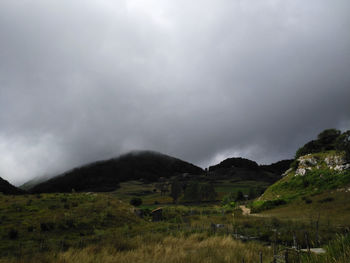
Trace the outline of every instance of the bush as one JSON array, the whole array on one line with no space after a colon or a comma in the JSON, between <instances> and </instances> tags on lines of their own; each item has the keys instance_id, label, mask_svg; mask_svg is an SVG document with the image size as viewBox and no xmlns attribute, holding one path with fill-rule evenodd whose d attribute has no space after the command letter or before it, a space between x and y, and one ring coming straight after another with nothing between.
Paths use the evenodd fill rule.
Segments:
<instances>
[{"instance_id":1,"label":"bush","mask_svg":"<svg viewBox=\"0 0 350 263\"><path fill-rule=\"evenodd\" d=\"M322 203L330 202L334 201L334 198L332 197L328 197L323 199L322 199L317 202Z\"/></svg>"},{"instance_id":2,"label":"bush","mask_svg":"<svg viewBox=\"0 0 350 263\"><path fill-rule=\"evenodd\" d=\"M235 201L240 201L244 200L244 196L242 191L238 191L236 197Z\"/></svg>"},{"instance_id":3,"label":"bush","mask_svg":"<svg viewBox=\"0 0 350 263\"><path fill-rule=\"evenodd\" d=\"M13 240L18 238L18 231L15 229L11 228L8 233L8 237Z\"/></svg>"},{"instance_id":4,"label":"bush","mask_svg":"<svg viewBox=\"0 0 350 263\"><path fill-rule=\"evenodd\" d=\"M336 149L336 150L341 151L345 151L345 156L348 162L349 160L350 162L350 130L349 130L345 132L338 137L335 143Z\"/></svg>"},{"instance_id":5,"label":"bush","mask_svg":"<svg viewBox=\"0 0 350 263\"><path fill-rule=\"evenodd\" d=\"M194 181L194 182L189 183L186 187L185 191L184 192L184 199L187 201L191 201L195 202L200 200L199 183Z\"/></svg>"},{"instance_id":6,"label":"bush","mask_svg":"<svg viewBox=\"0 0 350 263\"><path fill-rule=\"evenodd\" d=\"M55 224L52 222L47 222L45 223L41 223L40 226L41 231L44 232L50 231L54 229Z\"/></svg>"},{"instance_id":7,"label":"bush","mask_svg":"<svg viewBox=\"0 0 350 263\"><path fill-rule=\"evenodd\" d=\"M75 228L75 224L73 219L66 219L65 223L68 228Z\"/></svg>"},{"instance_id":8,"label":"bush","mask_svg":"<svg viewBox=\"0 0 350 263\"><path fill-rule=\"evenodd\" d=\"M55 210L56 209L60 207L56 205L50 205L48 208L51 210Z\"/></svg>"},{"instance_id":9,"label":"bush","mask_svg":"<svg viewBox=\"0 0 350 263\"><path fill-rule=\"evenodd\" d=\"M296 159L291 163L290 168L294 169L292 170L297 170L297 169L299 165L299 161Z\"/></svg>"},{"instance_id":10,"label":"bush","mask_svg":"<svg viewBox=\"0 0 350 263\"><path fill-rule=\"evenodd\" d=\"M323 150L328 150L327 147L332 149L328 149L330 150L334 149L334 144L337 139L341 133L341 131L334 129L326 129L318 135L318 140L320 145L322 145L325 149Z\"/></svg>"},{"instance_id":11,"label":"bush","mask_svg":"<svg viewBox=\"0 0 350 263\"><path fill-rule=\"evenodd\" d=\"M302 197L302 200L307 204L311 204L312 202L312 200L310 198L306 197Z\"/></svg>"},{"instance_id":12,"label":"bush","mask_svg":"<svg viewBox=\"0 0 350 263\"><path fill-rule=\"evenodd\" d=\"M270 209L274 208L278 206L283 205L287 203L284 199L274 199L276 200L258 201L254 202L251 209L253 213L255 213Z\"/></svg>"},{"instance_id":13,"label":"bush","mask_svg":"<svg viewBox=\"0 0 350 263\"><path fill-rule=\"evenodd\" d=\"M337 148L338 140L340 136L341 132L339 130L333 129L326 129L319 134L317 140L313 140L307 143L302 147L297 150L295 158L297 159L301 156L308 154L315 153L323 151L334 150Z\"/></svg>"},{"instance_id":14,"label":"bush","mask_svg":"<svg viewBox=\"0 0 350 263\"><path fill-rule=\"evenodd\" d=\"M136 207L140 206L142 203L142 199L140 198L134 198L130 200L130 204Z\"/></svg>"},{"instance_id":15,"label":"bush","mask_svg":"<svg viewBox=\"0 0 350 263\"><path fill-rule=\"evenodd\" d=\"M235 201L236 199L236 194L233 192L232 192L229 194L224 196L222 201L221 203L223 206L228 205L230 205L230 203Z\"/></svg>"}]
</instances>

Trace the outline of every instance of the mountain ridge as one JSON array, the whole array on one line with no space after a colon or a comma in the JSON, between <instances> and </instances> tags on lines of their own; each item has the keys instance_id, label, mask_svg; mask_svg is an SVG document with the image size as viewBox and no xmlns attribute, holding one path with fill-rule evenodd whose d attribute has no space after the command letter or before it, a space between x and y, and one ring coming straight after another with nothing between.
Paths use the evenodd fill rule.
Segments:
<instances>
[{"instance_id":1,"label":"mountain ridge","mask_svg":"<svg viewBox=\"0 0 350 263\"><path fill-rule=\"evenodd\" d=\"M8 195L12 194L14 195L23 194L27 193L25 191L14 186L4 179L0 177L0 193L6 194Z\"/></svg>"},{"instance_id":2,"label":"mountain ridge","mask_svg":"<svg viewBox=\"0 0 350 263\"><path fill-rule=\"evenodd\" d=\"M155 181L162 177L170 177L177 174L188 173L198 175L204 173L203 169L190 163L174 157L157 152L151 151L134 151L117 157L106 160L102 160L71 169L64 173L56 176L31 188L29 192L69 192L73 189L77 191L94 191L99 192L108 191L112 191L118 188L120 182L131 180L136 180Z\"/></svg>"}]
</instances>

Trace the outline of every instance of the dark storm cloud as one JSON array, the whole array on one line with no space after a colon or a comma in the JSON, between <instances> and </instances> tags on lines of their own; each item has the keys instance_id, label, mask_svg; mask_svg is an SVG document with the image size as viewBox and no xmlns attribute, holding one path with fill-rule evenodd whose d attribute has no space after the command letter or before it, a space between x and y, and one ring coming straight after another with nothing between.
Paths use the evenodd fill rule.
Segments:
<instances>
[{"instance_id":1,"label":"dark storm cloud","mask_svg":"<svg viewBox=\"0 0 350 263\"><path fill-rule=\"evenodd\" d=\"M332 127L350 129L350 70L350 4L347 0L327 1L271 1L109 1L4 1L0 2L0 176L17 184L38 175L54 174L84 163L114 156L135 149L152 149L179 157L206 167L229 156L243 156L265 163L291 157L299 146L314 137L323 129Z\"/></svg>"}]
</instances>

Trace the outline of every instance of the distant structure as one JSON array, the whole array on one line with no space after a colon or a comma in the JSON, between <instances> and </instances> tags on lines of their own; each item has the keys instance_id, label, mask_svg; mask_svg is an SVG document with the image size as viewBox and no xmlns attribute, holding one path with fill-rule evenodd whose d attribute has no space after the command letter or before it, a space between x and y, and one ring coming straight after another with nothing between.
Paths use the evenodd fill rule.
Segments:
<instances>
[{"instance_id":1,"label":"distant structure","mask_svg":"<svg viewBox=\"0 0 350 263\"><path fill-rule=\"evenodd\" d=\"M163 218L163 208L157 208L151 211L152 221L153 222L157 222L162 220Z\"/></svg>"}]
</instances>

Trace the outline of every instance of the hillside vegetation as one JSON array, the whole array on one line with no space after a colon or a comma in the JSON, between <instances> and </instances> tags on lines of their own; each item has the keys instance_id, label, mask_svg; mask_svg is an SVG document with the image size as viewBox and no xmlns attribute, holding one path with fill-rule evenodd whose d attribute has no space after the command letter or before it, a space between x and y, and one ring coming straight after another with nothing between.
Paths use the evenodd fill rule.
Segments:
<instances>
[{"instance_id":1,"label":"hillside vegetation","mask_svg":"<svg viewBox=\"0 0 350 263\"><path fill-rule=\"evenodd\" d=\"M252 204L253 211L257 212L279 206L301 198L305 201L309 200L311 196L335 189L339 191L350 191L350 165L348 157L349 137L350 133L346 132L342 134L338 131L331 129L320 133L317 140L312 141L306 144L297 151L296 158L292 164L290 169L285 172L282 179L269 187L259 199ZM300 154L305 152L305 156Z\"/></svg>"},{"instance_id":2,"label":"hillside vegetation","mask_svg":"<svg viewBox=\"0 0 350 263\"><path fill-rule=\"evenodd\" d=\"M238 157L240 158L230 158L226 159L218 164L209 167L209 175L216 177L223 177L228 178L232 180L239 181L245 181L249 180L254 181L260 181L272 183L278 180L283 172L288 169L293 160L285 160L281 161L268 165L259 165L254 161L247 159Z\"/></svg>"},{"instance_id":3,"label":"hillside vegetation","mask_svg":"<svg viewBox=\"0 0 350 263\"><path fill-rule=\"evenodd\" d=\"M135 216L130 206L108 195L89 193L78 193L74 194L50 194L30 195L10 196L0 195L0 236L2 241L0 243L0 257L10 257L19 254L28 256L35 255L47 250L54 251L64 250L70 247L74 247L85 246L91 243L100 242L100 238L107 238L119 231L127 231L123 228L137 224L140 219Z\"/></svg>"}]
</instances>

